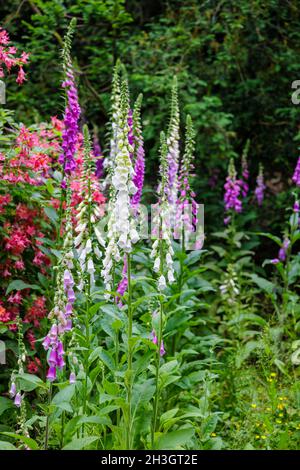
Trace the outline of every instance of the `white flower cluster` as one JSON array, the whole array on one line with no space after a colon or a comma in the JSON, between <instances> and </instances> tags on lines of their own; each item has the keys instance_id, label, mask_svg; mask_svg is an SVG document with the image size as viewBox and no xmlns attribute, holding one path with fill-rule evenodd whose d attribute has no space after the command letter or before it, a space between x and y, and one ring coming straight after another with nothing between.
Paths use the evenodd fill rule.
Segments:
<instances>
[{"instance_id":1,"label":"white flower cluster","mask_svg":"<svg viewBox=\"0 0 300 470\"><path fill-rule=\"evenodd\" d=\"M80 191L82 196L82 200L78 207L78 212L76 216L76 228L75 226L76 237L74 241L74 245L77 252L81 274L87 273L90 277L90 284L94 286L95 280L94 276L95 272L94 260L94 256L99 259L103 257L99 245L105 248L105 243L101 235L100 231L95 224L103 216L101 209L93 200L92 194L96 187L94 186L99 184L97 180L92 180L92 171L91 152L90 139L88 131L85 125L84 130L84 157L83 168L80 180ZM82 291L84 284L84 278L82 275L78 288ZM95 242L95 235L99 243Z\"/></svg>"},{"instance_id":2,"label":"white flower cluster","mask_svg":"<svg viewBox=\"0 0 300 470\"><path fill-rule=\"evenodd\" d=\"M160 169L161 173L161 181L159 187L159 202L156 208L155 214L153 218L153 223L157 237L152 246L151 257L154 261L154 265L153 269L158 275L158 287L161 292L167 287L166 278L166 274L169 283L173 283L175 279L174 276L174 270L173 257L174 253L171 241L172 240L171 213L171 207L168 201L165 189L168 178L167 149L164 135L162 132L161 141L161 165Z\"/></svg>"},{"instance_id":3,"label":"white flower cluster","mask_svg":"<svg viewBox=\"0 0 300 470\"><path fill-rule=\"evenodd\" d=\"M174 276L174 268L173 259L174 251L171 242L172 236L170 220L170 207L167 201L163 201L153 219L154 225L159 227L158 232L159 238L155 240L152 246L152 250L150 256L154 261L153 271L159 274L158 283L159 290L161 291L165 289L167 284L166 283L165 270L167 273L167 278L169 283L173 283L175 279ZM163 243L163 249L161 250L160 243Z\"/></svg>"},{"instance_id":4,"label":"white flower cluster","mask_svg":"<svg viewBox=\"0 0 300 470\"><path fill-rule=\"evenodd\" d=\"M176 205L178 193L178 174L180 153L179 146L180 131L179 128L180 119L178 102L177 81L175 76L172 91L171 110L171 114L170 121L167 138L168 156L167 154L168 166L168 178L167 191L169 203L171 204L171 208L172 218L174 218L176 210Z\"/></svg>"},{"instance_id":5,"label":"white flower cluster","mask_svg":"<svg viewBox=\"0 0 300 470\"><path fill-rule=\"evenodd\" d=\"M90 276L92 286L95 282L94 277L95 269L93 259L94 254L98 259L102 258L102 253L97 243L93 239L93 234L89 234L89 218L90 220L90 225L100 245L104 248L105 244L100 232L94 224L101 218L102 212L98 206L92 204L92 201L88 201L88 204L91 204L91 213L89 213L87 204L85 199L78 206L79 210L76 216L77 223L75 229L76 235L74 243L78 256L80 267L82 273L88 273ZM78 287L81 289L83 288L83 280L82 278Z\"/></svg>"},{"instance_id":6,"label":"white flower cluster","mask_svg":"<svg viewBox=\"0 0 300 470\"><path fill-rule=\"evenodd\" d=\"M127 82L122 82L120 107L118 112L117 123L119 129L117 137L117 150L111 184L112 182L111 198L108 213L108 228L107 236L108 242L103 263L102 275L104 279L106 290L111 290L112 272L114 262L119 262L122 257L120 251L124 253L130 253L133 245L140 239L136 229L130 205L130 196L136 193L137 189L132 180L134 175L134 171L130 156L133 151L128 141L128 136L129 128L127 120L129 106L128 103L128 97Z\"/></svg>"},{"instance_id":7,"label":"white flower cluster","mask_svg":"<svg viewBox=\"0 0 300 470\"><path fill-rule=\"evenodd\" d=\"M111 111L111 128L110 147L110 151L108 156L104 160L104 166L106 170L106 175L105 179L103 183L104 188L108 187L111 183L111 177L118 149L119 122L120 104L120 85L119 64L117 63L114 69L112 84Z\"/></svg>"},{"instance_id":8,"label":"white flower cluster","mask_svg":"<svg viewBox=\"0 0 300 470\"><path fill-rule=\"evenodd\" d=\"M235 270L233 265L229 264L226 272L224 281L222 285L220 285L220 289L221 293L224 298L224 300L228 302L229 306L235 303L236 299L240 292L239 287L238 277Z\"/></svg>"}]
</instances>

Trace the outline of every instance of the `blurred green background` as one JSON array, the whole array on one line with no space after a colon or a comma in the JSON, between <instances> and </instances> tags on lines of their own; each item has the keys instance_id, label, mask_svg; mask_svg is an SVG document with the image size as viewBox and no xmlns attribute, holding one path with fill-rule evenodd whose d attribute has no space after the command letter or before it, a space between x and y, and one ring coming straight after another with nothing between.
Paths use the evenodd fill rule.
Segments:
<instances>
[{"instance_id":1,"label":"blurred green background","mask_svg":"<svg viewBox=\"0 0 300 470\"><path fill-rule=\"evenodd\" d=\"M207 1L151 0L22 0L2 1L0 9L2 26L10 33L12 40L31 54L27 83L22 88L16 85L12 76L8 79L7 106L16 111L16 118L27 124L56 115L61 117L64 103L60 86L62 77L60 59L63 35L71 18L76 16L78 24L73 47L82 111L82 121L98 127L100 142L104 147L110 103L109 99L112 68L118 56L127 66L133 99L142 91L144 95L143 115L148 177L152 177L157 166L157 136L167 125L171 81L174 74L178 76L183 125L185 113L189 112L194 119L197 135L196 170L198 177L197 186L204 203L209 201L211 177L217 184L213 189L217 206L221 206L222 188L229 156L240 157L247 138L251 141L249 157L251 177L254 185L259 161L264 163L269 194L282 199L282 191L290 187L290 180L298 155L300 107L291 103L292 82L300 78L300 1L271 0ZM267 210L273 210L273 224L282 219L273 201Z\"/></svg>"}]
</instances>

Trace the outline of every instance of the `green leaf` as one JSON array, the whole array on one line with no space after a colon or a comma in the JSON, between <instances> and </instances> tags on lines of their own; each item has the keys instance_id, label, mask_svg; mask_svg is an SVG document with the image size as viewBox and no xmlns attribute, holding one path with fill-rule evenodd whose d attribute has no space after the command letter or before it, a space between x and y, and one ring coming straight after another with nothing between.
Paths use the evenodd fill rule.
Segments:
<instances>
[{"instance_id":1,"label":"green leaf","mask_svg":"<svg viewBox=\"0 0 300 470\"><path fill-rule=\"evenodd\" d=\"M9 399L5 397L0 397L0 417L7 409L12 408L14 407L13 402Z\"/></svg>"},{"instance_id":2,"label":"green leaf","mask_svg":"<svg viewBox=\"0 0 300 470\"><path fill-rule=\"evenodd\" d=\"M250 277L253 281L259 287L263 290L270 294L273 294L276 287L273 283L255 274L251 274Z\"/></svg>"},{"instance_id":3,"label":"green leaf","mask_svg":"<svg viewBox=\"0 0 300 470\"><path fill-rule=\"evenodd\" d=\"M75 391L75 388L76 384L71 384L69 385L68 385L57 393L52 400L52 404L56 405L60 405L63 403L69 403L74 395Z\"/></svg>"},{"instance_id":4,"label":"green leaf","mask_svg":"<svg viewBox=\"0 0 300 470\"><path fill-rule=\"evenodd\" d=\"M14 445L9 442L5 441L0 441L0 450L17 450L17 449Z\"/></svg>"},{"instance_id":5,"label":"green leaf","mask_svg":"<svg viewBox=\"0 0 300 470\"><path fill-rule=\"evenodd\" d=\"M281 247L282 246L282 242L280 238L271 234L262 232L257 232L256 235L263 236L268 238L275 242L277 245Z\"/></svg>"},{"instance_id":6,"label":"green leaf","mask_svg":"<svg viewBox=\"0 0 300 470\"><path fill-rule=\"evenodd\" d=\"M33 284L28 284L21 280L15 280L9 283L6 291L6 295L8 295L11 291L16 290L18 291L29 288L30 289L40 290L40 286Z\"/></svg>"},{"instance_id":7,"label":"green leaf","mask_svg":"<svg viewBox=\"0 0 300 470\"><path fill-rule=\"evenodd\" d=\"M181 448L194 436L194 428L188 428L176 430L159 437L156 444L156 448L160 450L167 450L172 449L170 450Z\"/></svg>"},{"instance_id":8,"label":"green leaf","mask_svg":"<svg viewBox=\"0 0 300 470\"><path fill-rule=\"evenodd\" d=\"M62 450L81 450L95 442L100 439L98 436L89 436L91 437L78 438L74 439L69 443L65 446L64 446Z\"/></svg>"},{"instance_id":9,"label":"green leaf","mask_svg":"<svg viewBox=\"0 0 300 470\"><path fill-rule=\"evenodd\" d=\"M58 215L56 211L53 207L46 207L45 206L44 211L47 216L52 222L56 223L58 219Z\"/></svg>"},{"instance_id":10,"label":"green leaf","mask_svg":"<svg viewBox=\"0 0 300 470\"><path fill-rule=\"evenodd\" d=\"M19 385L20 389L24 391L29 392L37 388L38 387L42 387L47 388L47 385L38 377L32 374L22 373L24 374L20 374L16 375L16 379Z\"/></svg>"},{"instance_id":11,"label":"green leaf","mask_svg":"<svg viewBox=\"0 0 300 470\"><path fill-rule=\"evenodd\" d=\"M18 440L20 440L26 444L30 449L34 450L38 450L38 445L36 441L31 438L11 432L0 432L0 434L6 435L6 436L14 438Z\"/></svg>"},{"instance_id":12,"label":"green leaf","mask_svg":"<svg viewBox=\"0 0 300 470\"><path fill-rule=\"evenodd\" d=\"M173 418L177 413L179 410L179 408L174 408L172 409L167 411L161 415L160 420L161 424L162 424Z\"/></svg>"}]
</instances>

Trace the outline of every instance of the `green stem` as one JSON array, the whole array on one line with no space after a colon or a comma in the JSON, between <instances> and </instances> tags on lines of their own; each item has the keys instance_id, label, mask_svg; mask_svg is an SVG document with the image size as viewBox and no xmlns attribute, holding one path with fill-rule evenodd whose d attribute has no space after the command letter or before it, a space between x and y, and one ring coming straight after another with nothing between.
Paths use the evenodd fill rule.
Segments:
<instances>
[{"instance_id":1,"label":"green stem","mask_svg":"<svg viewBox=\"0 0 300 470\"><path fill-rule=\"evenodd\" d=\"M126 438L126 449L130 450L131 445L132 413L132 358L133 354L132 347L132 330L133 322L132 299L131 272L131 258L130 254L127 254L127 267L128 289L128 320L127 343L127 397L128 413L127 417Z\"/></svg>"},{"instance_id":2,"label":"green stem","mask_svg":"<svg viewBox=\"0 0 300 470\"><path fill-rule=\"evenodd\" d=\"M50 408L52 396L52 382L50 382L50 384L48 394L48 406L49 408L47 414L46 420L45 435L44 446L44 450L46 450L48 449L49 431L50 412Z\"/></svg>"},{"instance_id":3,"label":"green stem","mask_svg":"<svg viewBox=\"0 0 300 470\"><path fill-rule=\"evenodd\" d=\"M155 370L156 370L155 375L155 395L153 409L153 421L151 433L151 448L154 449L154 440L157 423L158 409L158 405L160 392L159 387L159 380L160 358L160 353L162 342L163 317L163 305L162 296L160 296L160 309L159 316L160 314L159 323L159 327L158 342L156 355Z\"/></svg>"},{"instance_id":4,"label":"green stem","mask_svg":"<svg viewBox=\"0 0 300 470\"><path fill-rule=\"evenodd\" d=\"M61 417L61 432L60 447L62 450L64 443L64 434L65 418L65 411L63 411Z\"/></svg>"}]
</instances>

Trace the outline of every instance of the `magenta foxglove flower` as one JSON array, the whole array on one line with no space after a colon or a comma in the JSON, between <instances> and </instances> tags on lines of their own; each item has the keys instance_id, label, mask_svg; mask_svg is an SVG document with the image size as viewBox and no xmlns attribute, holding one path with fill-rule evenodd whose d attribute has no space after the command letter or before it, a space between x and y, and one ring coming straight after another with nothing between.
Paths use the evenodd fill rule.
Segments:
<instances>
[{"instance_id":1,"label":"magenta foxglove flower","mask_svg":"<svg viewBox=\"0 0 300 470\"><path fill-rule=\"evenodd\" d=\"M293 208L294 213L299 213L300 207L299 201L295 201Z\"/></svg>"},{"instance_id":2,"label":"magenta foxglove flower","mask_svg":"<svg viewBox=\"0 0 300 470\"><path fill-rule=\"evenodd\" d=\"M55 380L56 378L56 367L54 366L50 366L48 370L46 378L51 382Z\"/></svg>"},{"instance_id":3,"label":"magenta foxglove flower","mask_svg":"<svg viewBox=\"0 0 300 470\"><path fill-rule=\"evenodd\" d=\"M160 347L160 356L162 357L165 353L164 343L162 339Z\"/></svg>"},{"instance_id":4,"label":"magenta foxglove flower","mask_svg":"<svg viewBox=\"0 0 300 470\"><path fill-rule=\"evenodd\" d=\"M224 196L225 210L226 212L231 211L238 213L242 212L242 203L240 199L239 200L241 189L241 182L237 179L236 172L233 159L231 159L229 164L228 175L226 179L226 182L224 186L225 192Z\"/></svg>"}]
</instances>

